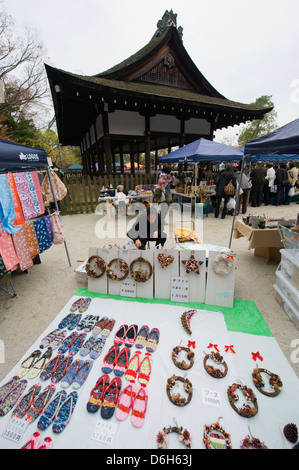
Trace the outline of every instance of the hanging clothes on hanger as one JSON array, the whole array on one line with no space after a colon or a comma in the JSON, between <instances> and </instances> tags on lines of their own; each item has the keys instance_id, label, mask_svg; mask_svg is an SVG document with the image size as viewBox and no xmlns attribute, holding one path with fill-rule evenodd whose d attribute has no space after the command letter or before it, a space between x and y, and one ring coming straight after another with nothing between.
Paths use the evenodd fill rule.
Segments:
<instances>
[{"instance_id":1,"label":"hanging clothes on hanger","mask_svg":"<svg viewBox=\"0 0 299 470\"><path fill-rule=\"evenodd\" d=\"M25 220L28 220L37 216L37 213L35 208L33 202L27 178L26 173L15 173L14 176L18 192L22 207L23 213Z\"/></svg>"},{"instance_id":2,"label":"hanging clothes on hanger","mask_svg":"<svg viewBox=\"0 0 299 470\"><path fill-rule=\"evenodd\" d=\"M20 230L15 234L11 236L14 244L15 250L19 260L19 265L21 270L24 271L33 265L33 262L31 256L27 237L27 233L24 225L20 227Z\"/></svg>"},{"instance_id":3,"label":"hanging clothes on hanger","mask_svg":"<svg viewBox=\"0 0 299 470\"><path fill-rule=\"evenodd\" d=\"M15 270L19 264L19 260L16 254L14 246L12 240L11 235L6 232L5 232L1 238L0 239L0 254L4 263L6 270L11 271Z\"/></svg>"},{"instance_id":4,"label":"hanging clothes on hanger","mask_svg":"<svg viewBox=\"0 0 299 470\"><path fill-rule=\"evenodd\" d=\"M37 237L36 232L33 221L27 221L25 224L25 231L26 229L28 243L31 256L33 258L39 254L40 250Z\"/></svg>"},{"instance_id":5,"label":"hanging clothes on hanger","mask_svg":"<svg viewBox=\"0 0 299 470\"><path fill-rule=\"evenodd\" d=\"M25 222L23 214L22 208L17 189L13 173L7 173L6 176L14 203L15 215L14 225L23 225Z\"/></svg>"},{"instance_id":6,"label":"hanging clothes on hanger","mask_svg":"<svg viewBox=\"0 0 299 470\"><path fill-rule=\"evenodd\" d=\"M4 231L10 234L14 234L18 231L18 227L14 226L15 214L14 202L7 179L5 174L0 174L0 219Z\"/></svg>"}]
</instances>

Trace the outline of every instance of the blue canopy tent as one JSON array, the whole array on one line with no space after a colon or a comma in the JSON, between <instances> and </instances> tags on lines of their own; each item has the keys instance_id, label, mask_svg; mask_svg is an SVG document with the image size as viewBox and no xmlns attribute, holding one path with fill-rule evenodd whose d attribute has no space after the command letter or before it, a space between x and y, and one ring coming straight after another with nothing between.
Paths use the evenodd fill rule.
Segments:
<instances>
[{"instance_id":1,"label":"blue canopy tent","mask_svg":"<svg viewBox=\"0 0 299 470\"><path fill-rule=\"evenodd\" d=\"M228 161L241 161L244 155L243 151L223 144L208 140L204 138L200 138L200 139L184 146L176 150L165 156L158 158L158 163L176 163L185 160L192 162L209 161L217 162Z\"/></svg>"}]
</instances>

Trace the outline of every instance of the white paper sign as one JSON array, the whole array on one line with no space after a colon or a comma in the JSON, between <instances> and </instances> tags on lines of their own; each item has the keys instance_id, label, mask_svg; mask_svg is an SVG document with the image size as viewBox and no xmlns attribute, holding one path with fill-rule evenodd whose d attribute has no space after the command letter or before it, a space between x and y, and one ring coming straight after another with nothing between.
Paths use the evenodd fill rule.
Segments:
<instances>
[{"instance_id":1,"label":"white paper sign","mask_svg":"<svg viewBox=\"0 0 299 470\"><path fill-rule=\"evenodd\" d=\"M120 295L120 296L131 297L136 297L137 293L136 286L136 281L129 277L126 278L126 279L121 282Z\"/></svg>"},{"instance_id":2,"label":"white paper sign","mask_svg":"<svg viewBox=\"0 0 299 470\"><path fill-rule=\"evenodd\" d=\"M105 420L103 420L99 419L95 427L91 437L92 439L104 444L111 445L113 444L113 440L115 436L117 429L118 425L117 423L109 422Z\"/></svg>"},{"instance_id":3,"label":"white paper sign","mask_svg":"<svg viewBox=\"0 0 299 470\"><path fill-rule=\"evenodd\" d=\"M211 406L219 408L221 407L221 396L219 392L217 391L210 390L205 388L202 388L202 401L204 405Z\"/></svg>"},{"instance_id":4,"label":"white paper sign","mask_svg":"<svg viewBox=\"0 0 299 470\"><path fill-rule=\"evenodd\" d=\"M12 417L12 418L4 430L1 436L16 443L16 444L20 442L26 430L29 423L16 417Z\"/></svg>"},{"instance_id":5,"label":"white paper sign","mask_svg":"<svg viewBox=\"0 0 299 470\"><path fill-rule=\"evenodd\" d=\"M171 301L176 302L181 302L188 303L189 301L189 278L185 277L171 276Z\"/></svg>"}]
</instances>

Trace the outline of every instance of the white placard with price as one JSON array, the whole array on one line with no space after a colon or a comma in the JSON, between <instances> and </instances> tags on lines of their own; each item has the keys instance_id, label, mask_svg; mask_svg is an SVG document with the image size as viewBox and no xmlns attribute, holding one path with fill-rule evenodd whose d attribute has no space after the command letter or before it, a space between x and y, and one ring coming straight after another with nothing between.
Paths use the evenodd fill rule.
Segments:
<instances>
[{"instance_id":1,"label":"white placard with price","mask_svg":"<svg viewBox=\"0 0 299 470\"><path fill-rule=\"evenodd\" d=\"M204 405L212 406L215 407L220 408L221 406L221 396L220 392L204 388L202 388L202 401Z\"/></svg>"},{"instance_id":2,"label":"white placard with price","mask_svg":"<svg viewBox=\"0 0 299 470\"><path fill-rule=\"evenodd\" d=\"M97 423L92 434L91 438L103 444L111 445L113 444L113 440L117 430L118 424L106 421L107 420L103 420L99 419Z\"/></svg>"}]
</instances>

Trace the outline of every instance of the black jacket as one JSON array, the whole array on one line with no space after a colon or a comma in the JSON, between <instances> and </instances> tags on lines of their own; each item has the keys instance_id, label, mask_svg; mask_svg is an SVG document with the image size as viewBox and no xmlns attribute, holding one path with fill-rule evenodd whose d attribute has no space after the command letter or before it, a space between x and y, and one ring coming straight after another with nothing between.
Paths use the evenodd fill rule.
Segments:
<instances>
[{"instance_id":1,"label":"black jacket","mask_svg":"<svg viewBox=\"0 0 299 470\"><path fill-rule=\"evenodd\" d=\"M158 231L158 238L160 238L163 231L163 223L161 218L161 214L159 212L155 220L151 225L147 219L146 211L140 214L137 218L136 222L128 232L127 235L130 238L135 242L138 239L144 239L142 240L148 239L146 240L153 238L154 232Z\"/></svg>"},{"instance_id":2,"label":"black jacket","mask_svg":"<svg viewBox=\"0 0 299 470\"><path fill-rule=\"evenodd\" d=\"M224 198L226 195L224 191L224 187L232 180L232 182L235 188L236 188L236 177L234 172L232 171L228 171L224 170L221 174L220 172L218 179L216 183L216 194L217 198Z\"/></svg>"}]
</instances>

